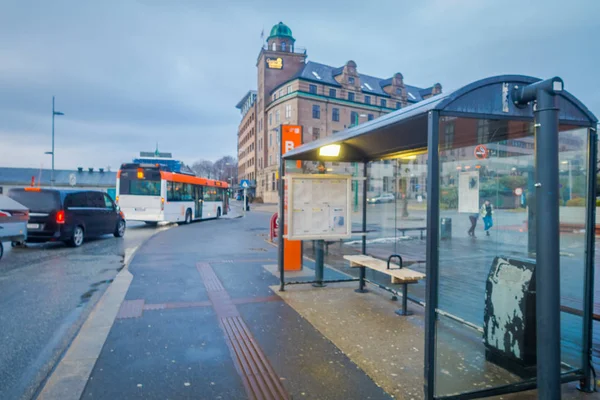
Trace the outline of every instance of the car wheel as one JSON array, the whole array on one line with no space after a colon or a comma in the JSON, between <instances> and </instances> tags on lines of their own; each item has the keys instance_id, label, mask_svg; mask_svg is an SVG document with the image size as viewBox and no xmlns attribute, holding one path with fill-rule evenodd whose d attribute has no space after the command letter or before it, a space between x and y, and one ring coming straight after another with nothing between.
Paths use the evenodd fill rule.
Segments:
<instances>
[{"instance_id":1,"label":"car wheel","mask_svg":"<svg viewBox=\"0 0 600 400\"><path fill-rule=\"evenodd\" d=\"M220 206L217 210L216 218L220 218L221 214L221 210Z\"/></svg>"},{"instance_id":2,"label":"car wheel","mask_svg":"<svg viewBox=\"0 0 600 400\"><path fill-rule=\"evenodd\" d=\"M77 225L74 229L72 238L67 242L69 246L74 247L78 247L82 245L84 241L84 231L82 227Z\"/></svg>"},{"instance_id":3,"label":"car wheel","mask_svg":"<svg viewBox=\"0 0 600 400\"><path fill-rule=\"evenodd\" d=\"M118 238L123 237L125 233L126 228L126 224L124 220L120 219L118 223L114 233L114 236Z\"/></svg>"},{"instance_id":4,"label":"car wheel","mask_svg":"<svg viewBox=\"0 0 600 400\"><path fill-rule=\"evenodd\" d=\"M185 219L185 224L190 224L192 221L192 214L190 209L189 208L186 212Z\"/></svg>"}]
</instances>

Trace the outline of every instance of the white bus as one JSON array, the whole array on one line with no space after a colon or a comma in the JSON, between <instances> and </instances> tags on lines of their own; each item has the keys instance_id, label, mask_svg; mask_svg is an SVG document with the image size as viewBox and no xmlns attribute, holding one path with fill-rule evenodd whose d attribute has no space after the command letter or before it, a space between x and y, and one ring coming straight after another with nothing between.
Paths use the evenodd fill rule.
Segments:
<instances>
[{"instance_id":1,"label":"white bus","mask_svg":"<svg viewBox=\"0 0 600 400\"><path fill-rule=\"evenodd\" d=\"M152 225L161 222L189 223L195 220L218 218L226 212L228 206L227 201L227 193L228 183L179 173L162 170L160 164L139 164L123 164L117 174L116 195L116 201L127 220L142 221Z\"/></svg>"}]
</instances>

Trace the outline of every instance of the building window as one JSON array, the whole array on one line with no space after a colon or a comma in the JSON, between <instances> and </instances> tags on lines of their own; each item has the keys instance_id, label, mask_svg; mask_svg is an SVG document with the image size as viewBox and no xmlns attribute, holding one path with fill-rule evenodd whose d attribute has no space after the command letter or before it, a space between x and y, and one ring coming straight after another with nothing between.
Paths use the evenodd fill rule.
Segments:
<instances>
[{"instance_id":1,"label":"building window","mask_svg":"<svg viewBox=\"0 0 600 400\"><path fill-rule=\"evenodd\" d=\"M277 110L275 114L275 123L278 124L280 123L280 110Z\"/></svg>"},{"instance_id":2,"label":"building window","mask_svg":"<svg viewBox=\"0 0 600 400\"><path fill-rule=\"evenodd\" d=\"M364 103L367 104L371 104L371 96L367 95L365 95L364 98Z\"/></svg>"},{"instance_id":3,"label":"building window","mask_svg":"<svg viewBox=\"0 0 600 400\"><path fill-rule=\"evenodd\" d=\"M273 97L273 101L275 101L277 98L277 93L274 93L272 97Z\"/></svg>"},{"instance_id":4,"label":"building window","mask_svg":"<svg viewBox=\"0 0 600 400\"><path fill-rule=\"evenodd\" d=\"M292 87L293 86L289 85L287 87L287 94L290 94L292 91Z\"/></svg>"},{"instance_id":5,"label":"building window","mask_svg":"<svg viewBox=\"0 0 600 400\"><path fill-rule=\"evenodd\" d=\"M274 192L275 188L275 173L273 173L272 176L272 189Z\"/></svg>"},{"instance_id":6,"label":"building window","mask_svg":"<svg viewBox=\"0 0 600 400\"><path fill-rule=\"evenodd\" d=\"M318 105L313 105L312 110L312 117L315 119L320 119L320 106Z\"/></svg>"},{"instance_id":7,"label":"building window","mask_svg":"<svg viewBox=\"0 0 600 400\"><path fill-rule=\"evenodd\" d=\"M374 115L372 114L368 114L368 121L370 121L374 119Z\"/></svg>"},{"instance_id":8,"label":"building window","mask_svg":"<svg viewBox=\"0 0 600 400\"><path fill-rule=\"evenodd\" d=\"M336 96L336 90L332 88L330 88L329 91L329 97L335 98Z\"/></svg>"},{"instance_id":9,"label":"building window","mask_svg":"<svg viewBox=\"0 0 600 400\"><path fill-rule=\"evenodd\" d=\"M355 99L355 93L351 92L348 92L348 100L350 101L354 101Z\"/></svg>"},{"instance_id":10,"label":"building window","mask_svg":"<svg viewBox=\"0 0 600 400\"><path fill-rule=\"evenodd\" d=\"M281 50L284 51L286 50L286 44L287 43L283 42L281 44Z\"/></svg>"},{"instance_id":11,"label":"building window","mask_svg":"<svg viewBox=\"0 0 600 400\"><path fill-rule=\"evenodd\" d=\"M310 84L309 87L309 92L313 94L316 94L317 92L317 86L313 84Z\"/></svg>"},{"instance_id":12,"label":"building window","mask_svg":"<svg viewBox=\"0 0 600 400\"><path fill-rule=\"evenodd\" d=\"M272 165L272 155L269 155L269 165L268 163L269 166Z\"/></svg>"},{"instance_id":13,"label":"building window","mask_svg":"<svg viewBox=\"0 0 600 400\"><path fill-rule=\"evenodd\" d=\"M353 126L358 125L359 121L359 117L357 112L353 111L351 112L350 125L351 126Z\"/></svg>"},{"instance_id":14,"label":"building window","mask_svg":"<svg viewBox=\"0 0 600 400\"><path fill-rule=\"evenodd\" d=\"M276 44L274 41L272 44L272 51L276 51L277 49Z\"/></svg>"},{"instance_id":15,"label":"building window","mask_svg":"<svg viewBox=\"0 0 600 400\"><path fill-rule=\"evenodd\" d=\"M312 130L312 137L313 141L316 140L318 140L320 137L320 128L313 127Z\"/></svg>"},{"instance_id":16,"label":"building window","mask_svg":"<svg viewBox=\"0 0 600 400\"><path fill-rule=\"evenodd\" d=\"M287 104L285 107L285 117L286 119L290 119L291 117L291 104Z\"/></svg>"},{"instance_id":17,"label":"building window","mask_svg":"<svg viewBox=\"0 0 600 400\"><path fill-rule=\"evenodd\" d=\"M272 124L272 115L270 112L268 116L269 120L269 126L273 125Z\"/></svg>"},{"instance_id":18,"label":"building window","mask_svg":"<svg viewBox=\"0 0 600 400\"><path fill-rule=\"evenodd\" d=\"M380 101L381 107L387 107L387 103L386 99L381 99Z\"/></svg>"},{"instance_id":19,"label":"building window","mask_svg":"<svg viewBox=\"0 0 600 400\"><path fill-rule=\"evenodd\" d=\"M354 85L355 83L355 78L353 77L349 77L348 80L349 84L350 84Z\"/></svg>"},{"instance_id":20,"label":"building window","mask_svg":"<svg viewBox=\"0 0 600 400\"><path fill-rule=\"evenodd\" d=\"M401 108L401 103L400 102L396 102L396 108L399 109Z\"/></svg>"},{"instance_id":21,"label":"building window","mask_svg":"<svg viewBox=\"0 0 600 400\"><path fill-rule=\"evenodd\" d=\"M269 134L269 147L273 146L272 145L272 134Z\"/></svg>"},{"instance_id":22,"label":"building window","mask_svg":"<svg viewBox=\"0 0 600 400\"><path fill-rule=\"evenodd\" d=\"M339 109L340 108L332 108L332 121L338 121L340 120Z\"/></svg>"}]
</instances>

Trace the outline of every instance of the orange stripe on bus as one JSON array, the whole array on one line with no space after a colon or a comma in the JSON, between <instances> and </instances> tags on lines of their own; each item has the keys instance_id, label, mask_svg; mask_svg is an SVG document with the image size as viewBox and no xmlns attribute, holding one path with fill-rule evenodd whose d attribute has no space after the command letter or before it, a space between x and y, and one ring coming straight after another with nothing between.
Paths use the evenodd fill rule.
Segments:
<instances>
[{"instance_id":1,"label":"orange stripe on bus","mask_svg":"<svg viewBox=\"0 0 600 400\"><path fill-rule=\"evenodd\" d=\"M168 172L164 171L160 171L161 178L168 181L178 182L185 183L201 185L217 187L228 188L228 184L222 181L218 181L186 175Z\"/></svg>"}]
</instances>

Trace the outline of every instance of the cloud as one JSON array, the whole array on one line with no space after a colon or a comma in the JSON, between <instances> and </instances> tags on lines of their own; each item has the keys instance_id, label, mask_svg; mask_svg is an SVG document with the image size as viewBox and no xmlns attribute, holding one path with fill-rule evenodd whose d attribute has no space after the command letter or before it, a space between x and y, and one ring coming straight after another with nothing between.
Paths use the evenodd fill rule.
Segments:
<instances>
[{"instance_id":1,"label":"cloud","mask_svg":"<svg viewBox=\"0 0 600 400\"><path fill-rule=\"evenodd\" d=\"M569 90L600 115L600 98L596 68L599 54L589 50L600 35L597 19L600 9L599 2L572 2L567 8L558 0L537 3L512 0L501 2L481 2L476 0L415 2L379 1L370 6L355 0L339 3L308 0L301 3L281 1L128 1L108 0L100 2L44 1L31 2L7 1L0 6L0 148L0 166L37 166L50 160L43 154L50 146L51 97L55 94L57 109L66 113L56 121L57 168L114 166L128 160L140 150L152 150L157 140L162 151L168 151L187 162L236 154L237 126L241 118L234 106L249 89L256 89L256 61L261 44L260 33L263 28L267 36L272 25L282 20L292 28L298 46L307 48L309 60L340 66L352 58L362 73L383 77L402 72L408 85L429 86L439 81L447 91L486 76L508 73L522 73L541 77L562 76Z\"/></svg>"}]
</instances>

